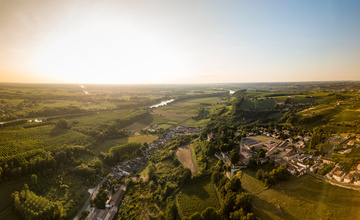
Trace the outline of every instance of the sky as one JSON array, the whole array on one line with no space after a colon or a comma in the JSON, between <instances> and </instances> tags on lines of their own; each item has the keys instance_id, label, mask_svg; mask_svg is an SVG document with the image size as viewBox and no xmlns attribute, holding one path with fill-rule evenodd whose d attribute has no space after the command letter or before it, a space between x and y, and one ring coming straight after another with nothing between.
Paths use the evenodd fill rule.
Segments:
<instances>
[{"instance_id":1,"label":"sky","mask_svg":"<svg viewBox=\"0 0 360 220\"><path fill-rule=\"evenodd\" d=\"M339 0L315 1L311 0L297 1L280 0L214 1L210 0L204 1L183 0L179 1L102 0L0 0L0 82L57 83L109 83L114 84L217 83L319 81L360 80L360 1L343 1Z\"/></svg>"}]
</instances>

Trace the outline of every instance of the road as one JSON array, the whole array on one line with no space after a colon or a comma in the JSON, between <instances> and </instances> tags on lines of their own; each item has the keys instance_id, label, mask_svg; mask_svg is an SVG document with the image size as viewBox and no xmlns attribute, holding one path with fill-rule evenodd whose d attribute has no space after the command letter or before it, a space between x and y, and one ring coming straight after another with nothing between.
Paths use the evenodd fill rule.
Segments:
<instances>
[{"instance_id":1,"label":"road","mask_svg":"<svg viewBox=\"0 0 360 220\"><path fill-rule=\"evenodd\" d=\"M91 207L90 202L91 199L95 198L98 191L101 186L106 179L108 177L105 177L94 189L92 193L89 197L87 201L83 207L79 212L77 216L73 219L76 220L78 220L81 216L81 212L85 210L89 211L90 213L91 209L95 209Z\"/></svg>"}]
</instances>

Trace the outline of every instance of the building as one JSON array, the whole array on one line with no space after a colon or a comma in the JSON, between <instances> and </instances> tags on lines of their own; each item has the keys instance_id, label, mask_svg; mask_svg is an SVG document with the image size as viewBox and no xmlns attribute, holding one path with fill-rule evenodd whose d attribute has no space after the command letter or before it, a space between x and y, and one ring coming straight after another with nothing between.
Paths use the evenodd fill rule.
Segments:
<instances>
[{"instance_id":1,"label":"building","mask_svg":"<svg viewBox=\"0 0 360 220\"><path fill-rule=\"evenodd\" d=\"M356 171L350 171L352 172L348 172L350 173L346 175L343 180L345 183L349 183L353 180L353 176L355 172Z\"/></svg>"},{"instance_id":2,"label":"building","mask_svg":"<svg viewBox=\"0 0 360 220\"><path fill-rule=\"evenodd\" d=\"M287 152L284 156L284 159L288 161L289 161L293 159L298 157L299 156L292 148L291 150Z\"/></svg>"},{"instance_id":3,"label":"building","mask_svg":"<svg viewBox=\"0 0 360 220\"><path fill-rule=\"evenodd\" d=\"M353 175L353 184L356 185L360 185L360 174L357 172L356 171Z\"/></svg>"},{"instance_id":4,"label":"building","mask_svg":"<svg viewBox=\"0 0 360 220\"><path fill-rule=\"evenodd\" d=\"M343 180L346 174L346 172L338 169L332 173L334 179L340 182Z\"/></svg>"},{"instance_id":5,"label":"building","mask_svg":"<svg viewBox=\"0 0 360 220\"><path fill-rule=\"evenodd\" d=\"M323 168L326 163L318 163L314 164L314 165L310 167L310 171L313 172L314 172L315 169L318 169L319 170Z\"/></svg>"}]
</instances>

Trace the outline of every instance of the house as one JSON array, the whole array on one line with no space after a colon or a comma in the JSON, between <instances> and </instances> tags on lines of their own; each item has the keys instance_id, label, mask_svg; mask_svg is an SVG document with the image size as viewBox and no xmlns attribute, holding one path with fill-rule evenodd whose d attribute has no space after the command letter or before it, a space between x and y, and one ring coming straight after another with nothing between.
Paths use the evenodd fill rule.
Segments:
<instances>
[{"instance_id":1,"label":"house","mask_svg":"<svg viewBox=\"0 0 360 220\"><path fill-rule=\"evenodd\" d=\"M352 141L350 141L346 144L349 146L354 146L355 143Z\"/></svg>"},{"instance_id":2,"label":"house","mask_svg":"<svg viewBox=\"0 0 360 220\"><path fill-rule=\"evenodd\" d=\"M281 166L286 166L288 164L287 161L286 161L282 159L275 159L275 163L276 163Z\"/></svg>"},{"instance_id":3,"label":"house","mask_svg":"<svg viewBox=\"0 0 360 220\"><path fill-rule=\"evenodd\" d=\"M295 167L291 166L290 165L287 169L290 174L292 175L296 175L297 171L296 171Z\"/></svg>"},{"instance_id":4,"label":"house","mask_svg":"<svg viewBox=\"0 0 360 220\"><path fill-rule=\"evenodd\" d=\"M305 141L303 142L308 142L309 141L311 137L307 135L308 136L305 136L303 140Z\"/></svg>"},{"instance_id":5,"label":"house","mask_svg":"<svg viewBox=\"0 0 360 220\"><path fill-rule=\"evenodd\" d=\"M357 172L356 171L353 175L353 184L356 185L360 185L360 174Z\"/></svg>"},{"instance_id":6,"label":"house","mask_svg":"<svg viewBox=\"0 0 360 220\"><path fill-rule=\"evenodd\" d=\"M334 179L340 182L343 180L346 174L346 172L338 169L332 173Z\"/></svg>"},{"instance_id":7,"label":"house","mask_svg":"<svg viewBox=\"0 0 360 220\"><path fill-rule=\"evenodd\" d=\"M360 164L357 165L357 170L359 170L360 172Z\"/></svg>"},{"instance_id":8,"label":"house","mask_svg":"<svg viewBox=\"0 0 360 220\"><path fill-rule=\"evenodd\" d=\"M306 168L296 163L289 163L289 165L287 169L292 175L294 175L298 174L299 176L305 174L306 172Z\"/></svg>"},{"instance_id":9,"label":"house","mask_svg":"<svg viewBox=\"0 0 360 220\"><path fill-rule=\"evenodd\" d=\"M243 150L242 152L241 150L239 157L240 155L240 160L243 164L248 165L249 161L253 154L249 151Z\"/></svg>"},{"instance_id":10,"label":"house","mask_svg":"<svg viewBox=\"0 0 360 220\"><path fill-rule=\"evenodd\" d=\"M314 164L314 165L310 167L310 171L313 172L314 172L315 169L318 169L319 170L323 168L326 163L318 163Z\"/></svg>"},{"instance_id":11,"label":"house","mask_svg":"<svg viewBox=\"0 0 360 220\"><path fill-rule=\"evenodd\" d=\"M344 177L344 181L345 183L349 183L353 180L353 176L355 172L356 171L350 171L352 172L348 172L350 173L348 174Z\"/></svg>"},{"instance_id":12,"label":"house","mask_svg":"<svg viewBox=\"0 0 360 220\"><path fill-rule=\"evenodd\" d=\"M352 149L350 147L349 149L342 151L338 151L338 153L343 154L347 154L351 153Z\"/></svg>"},{"instance_id":13,"label":"house","mask_svg":"<svg viewBox=\"0 0 360 220\"><path fill-rule=\"evenodd\" d=\"M330 163L334 163L332 160L324 158L325 159L322 159L324 163L329 164Z\"/></svg>"},{"instance_id":14,"label":"house","mask_svg":"<svg viewBox=\"0 0 360 220\"><path fill-rule=\"evenodd\" d=\"M297 165L301 167L306 169L309 168L309 165L302 163L298 161L299 162L296 162Z\"/></svg>"},{"instance_id":15,"label":"house","mask_svg":"<svg viewBox=\"0 0 360 220\"><path fill-rule=\"evenodd\" d=\"M284 156L284 159L288 161L290 161L290 160L298 157L299 156L292 148L291 150L287 152Z\"/></svg>"}]
</instances>

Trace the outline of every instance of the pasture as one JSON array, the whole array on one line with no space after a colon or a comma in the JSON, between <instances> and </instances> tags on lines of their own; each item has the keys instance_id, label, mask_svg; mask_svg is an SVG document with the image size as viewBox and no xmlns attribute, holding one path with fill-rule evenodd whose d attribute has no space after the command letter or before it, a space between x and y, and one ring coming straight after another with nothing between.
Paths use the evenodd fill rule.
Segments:
<instances>
[{"instance_id":1,"label":"pasture","mask_svg":"<svg viewBox=\"0 0 360 220\"><path fill-rule=\"evenodd\" d=\"M186 216L188 217L197 212L201 213L204 210L209 207L213 207L216 209L218 209L220 205L215 189L210 179L196 179L186 183L183 187L179 193L176 198L179 209L179 212L182 217Z\"/></svg>"}]
</instances>

